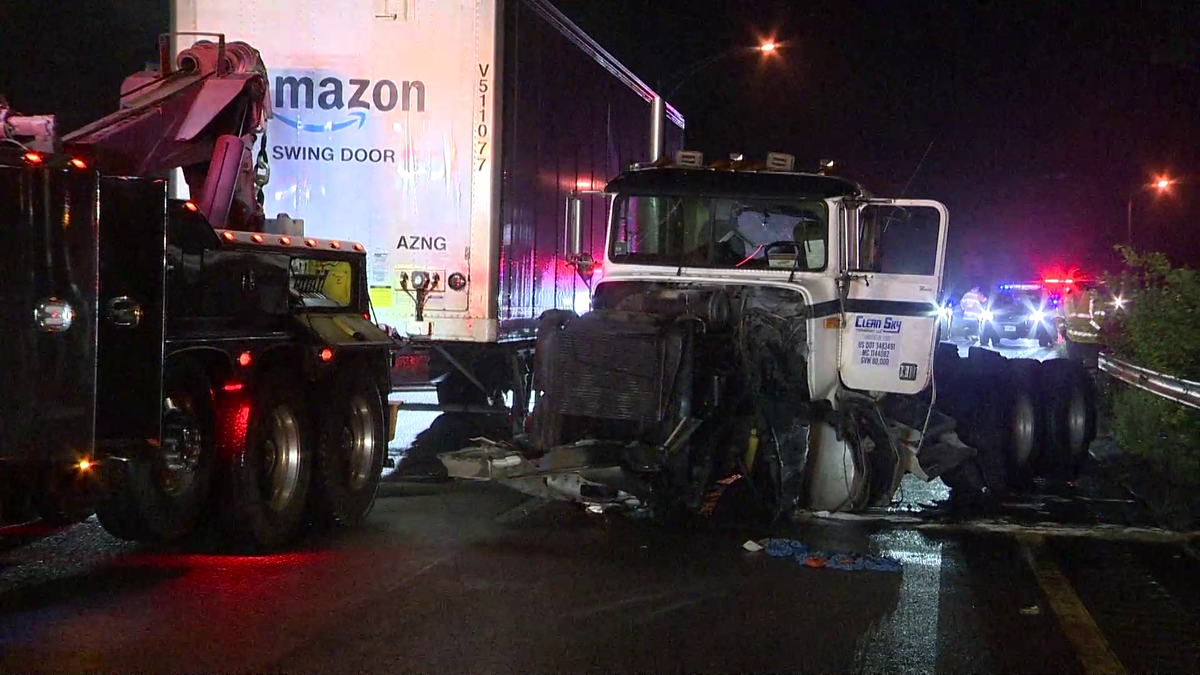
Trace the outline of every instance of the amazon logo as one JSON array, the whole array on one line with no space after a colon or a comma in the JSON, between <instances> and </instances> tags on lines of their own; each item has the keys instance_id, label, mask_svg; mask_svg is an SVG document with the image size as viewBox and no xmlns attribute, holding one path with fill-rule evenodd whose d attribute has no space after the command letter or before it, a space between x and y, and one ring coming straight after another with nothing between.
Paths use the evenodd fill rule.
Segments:
<instances>
[{"instance_id":1,"label":"amazon logo","mask_svg":"<svg viewBox=\"0 0 1200 675\"><path fill-rule=\"evenodd\" d=\"M318 80L308 76L281 75L275 77L274 90L275 119L300 131L317 132L331 132L353 127L362 129L369 111L375 110L387 112L397 109L406 112L426 112L426 86L421 80L396 82L389 79L374 80L358 78L345 79L329 76ZM279 111L318 110L347 112L345 118L316 123L302 121L299 116L289 117Z\"/></svg>"}]
</instances>

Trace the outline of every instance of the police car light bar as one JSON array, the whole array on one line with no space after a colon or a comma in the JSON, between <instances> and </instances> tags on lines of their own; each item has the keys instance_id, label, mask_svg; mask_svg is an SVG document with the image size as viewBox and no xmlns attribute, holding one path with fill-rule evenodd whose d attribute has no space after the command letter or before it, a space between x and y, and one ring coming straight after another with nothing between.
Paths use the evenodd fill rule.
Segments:
<instances>
[{"instance_id":1,"label":"police car light bar","mask_svg":"<svg viewBox=\"0 0 1200 675\"><path fill-rule=\"evenodd\" d=\"M998 287L1002 290L1040 290L1043 286L1040 284L1003 284Z\"/></svg>"}]
</instances>

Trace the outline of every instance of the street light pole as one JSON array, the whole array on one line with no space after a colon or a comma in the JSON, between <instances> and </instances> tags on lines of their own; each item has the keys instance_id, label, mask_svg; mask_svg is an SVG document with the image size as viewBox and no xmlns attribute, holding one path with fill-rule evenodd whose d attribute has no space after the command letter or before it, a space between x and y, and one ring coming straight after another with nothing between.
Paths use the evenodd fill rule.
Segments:
<instances>
[{"instance_id":1,"label":"street light pole","mask_svg":"<svg viewBox=\"0 0 1200 675\"><path fill-rule=\"evenodd\" d=\"M1132 247L1132 215L1133 203L1136 196L1141 193L1152 188L1157 190L1161 193L1166 192L1171 186L1179 181L1163 177L1160 177L1153 182L1143 185L1131 192L1127 202L1127 245Z\"/></svg>"},{"instance_id":2,"label":"street light pole","mask_svg":"<svg viewBox=\"0 0 1200 675\"><path fill-rule=\"evenodd\" d=\"M669 92L660 97L668 101L690 79L710 66L728 57L739 54L747 54L755 52L759 52L765 55L770 55L779 49L780 45L772 41L768 41L756 47L742 46L735 47L712 55L693 64L683 71L681 76L677 74L674 78L669 78L666 82L678 78L678 80ZM660 81L660 91L664 85L664 81Z\"/></svg>"}]
</instances>

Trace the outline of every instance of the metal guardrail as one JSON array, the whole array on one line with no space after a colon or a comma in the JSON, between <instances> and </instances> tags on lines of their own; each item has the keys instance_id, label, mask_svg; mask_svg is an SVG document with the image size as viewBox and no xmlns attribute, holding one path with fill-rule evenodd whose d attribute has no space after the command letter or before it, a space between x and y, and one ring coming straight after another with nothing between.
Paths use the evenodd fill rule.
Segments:
<instances>
[{"instance_id":1,"label":"metal guardrail","mask_svg":"<svg viewBox=\"0 0 1200 675\"><path fill-rule=\"evenodd\" d=\"M1196 382L1177 378L1135 365L1102 352L1099 356L1098 364L1100 369L1116 378L1134 386L1159 396L1196 409L1200 409L1200 382Z\"/></svg>"}]
</instances>

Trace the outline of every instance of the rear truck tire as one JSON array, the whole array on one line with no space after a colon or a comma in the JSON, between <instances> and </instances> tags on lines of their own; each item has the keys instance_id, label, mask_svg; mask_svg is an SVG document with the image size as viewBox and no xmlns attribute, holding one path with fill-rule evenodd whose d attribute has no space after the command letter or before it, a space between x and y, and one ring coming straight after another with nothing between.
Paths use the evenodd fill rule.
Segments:
<instances>
[{"instance_id":1,"label":"rear truck tire","mask_svg":"<svg viewBox=\"0 0 1200 675\"><path fill-rule=\"evenodd\" d=\"M162 433L158 445L141 457L126 459L109 458L103 462L103 473L108 486L96 509L100 522L113 536L133 540L171 540L183 538L194 530L209 502L216 473L216 435L214 397L211 381L203 370L196 366L183 361L168 365L163 381Z\"/></svg>"},{"instance_id":2,"label":"rear truck tire","mask_svg":"<svg viewBox=\"0 0 1200 675\"><path fill-rule=\"evenodd\" d=\"M1009 376L1006 359L995 352L973 347L968 358L962 366L953 394L956 400L943 409L958 421L958 433L963 442L976 450L976 457L963 465L970 465L945 477L944 482L953 489L965 492L981 493L985 491L992 497L1001 498L1010 493L1011 441L1011 420L1012 398L1008 382ZM974 498L983 496L975 493Z\"/></svg>"},{"instance_id":3,"label":"rear truck tire","mask_svg":"<svg viewBox=\"0 0 1200 675\"><path fill-rule=\"evenodd\" d=\"M282 546L296 534L302 523L310 487L314 450L313 434L308 423L302 385L294 378L281 371L266 374L252 393L244 443L231 454L228 468L224 517L227 530L238 543L254 549L270 549Z\"/></svg>"},{"instance_id":4,"label":"rear truck tire","mask_svg":"<svg viewBox=\"0 0 1200 675\"><path fill-rule=\"evenodd\" d=\"M331 384L328 398L321 396L325 408L317 407L318 435L313 473L313 505L315 518L318 522L346 528L355 527L363 521L374 504L387 447L382 398L377 386L361 371L348 370L335 376Z\"/></svg>"},{"instance_id":5,"label":"rear truck tire","mask_svg":"<svg viewBox=\"0 0 1200 675\"><path fill-rule=\"evenodd\" d=\"M1041 464L1045 476L1054 480L1071 481L1076 479L1087 459L1089 446L1096 434L1096 397L1093 384L1084 369L1079 363L1064 359L1055 359L1042 363L1042 378L1045 397L1046 435L1046 458Z\"/></svg>"},{"instance_id":6,"label":"rear truck tire","mask_svg":"<svg viewBox=\"0 0 1200 675\"><path fill-rule=\"evenodd\" d=\"M1013 359L1008 363L1010 388L1012 399L1010 418L1010 484L1013 489L1019 491L1031 488L1039 453L1044 443L1045 434L1044 407L1039 362L1032 359Z\"/></svg>"}]
</instances>

